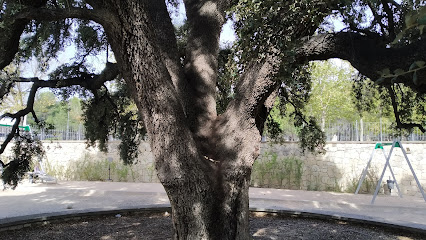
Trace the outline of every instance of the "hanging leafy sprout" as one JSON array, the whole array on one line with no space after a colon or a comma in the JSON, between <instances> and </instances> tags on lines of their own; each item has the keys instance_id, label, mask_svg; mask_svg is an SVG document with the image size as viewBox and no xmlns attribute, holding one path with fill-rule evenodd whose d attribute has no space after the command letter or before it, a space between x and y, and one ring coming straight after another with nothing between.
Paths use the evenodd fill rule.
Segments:
<instances>
[{"instance_id":1,"label":"hanging leafy sprout","mask_svg":"<svg viewBox=\"0 0 426 240\"><path fill-rule=\"evenodd\" d=\"M84 119L84 125L86 129L87 146L97 146L104 152L108 151L107 144L110 136L120 139L119 147L120 153L120 158L127 164L133 164L138 155L138 147L146 132L142 120L140 119L135 105L129 97L128 90L123 81L118 81L115 87L115 91L111 93L104 89L97 92L94 98L83 103Z\"/></svg>"},{"instance_id":2,"label":"hanging leafy sprout","mask_svg":"<svg viewBox=\"0 0 426 240\"><path fill-rule=\"evenodd\" d=\"M311 74L310 75L311 70L309 65L302 65L298 67L290 74L286 78L282 79L282 84L279 90L279 109L283 116L288 116L293 118L293 124L298 130L299 143L303 150L315 151L316 150L321 153L324 152L325 139L325 135L319 126L315 118L311 116L305 116L303 110L308 102L310 97L311 89L312 85ZM267 123L269 123L275 119L269 118Z\"/></svg>"},{"instance_id":3,"label":"hanging leafy sprout","mask_svg":"<svg viewBox=\"0 0 426 240\"><path fill-rule=\"evenodd\" d=\"M25 173L29 171L34 158L39 157L43 157L45 153L44 152L41 141L35 140L33 138L29 132L15 133L15 143L12 148L12 156L7 164L5 164L1 177L4 183L5 188L11 187L9 188L15 189L17 185L21 180L25 174Z\"/></svg>"}]
</instances>

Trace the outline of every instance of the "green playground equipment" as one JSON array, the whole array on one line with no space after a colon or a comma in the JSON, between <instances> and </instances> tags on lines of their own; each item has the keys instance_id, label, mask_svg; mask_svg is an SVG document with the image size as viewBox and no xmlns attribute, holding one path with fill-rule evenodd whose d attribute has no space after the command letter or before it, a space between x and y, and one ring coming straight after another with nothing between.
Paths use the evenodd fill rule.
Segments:
<instances>
[{"instance_id":1,"label":"green playground equipment","mask_svg":"<svg viewBox=\"0 0 426 240\"><path fill-rule=\"evenodd\" d=\"M377 143L376 142L375 149L382 149L383 151L383 146L391 146L394 144L392 143L379 143L381 142ZM395 147L400 147L398 140L397 142L396 140Z\"/></svg>"},{"instance_id":2,"label":"green playground equipment","mask_svg":"<svg viewBox=\"0 0 426 240\"><path fill-rule=\"evenodd\" d=\"M391 143L383 143L377 142L379 143L376 143L375 147L372 152L369 160L366 167L363 172L357 188L355 194L359 194L358 193L365 178L368 172L368 169L375 153L376 149L382 149L383 155L386 160L387 158L387 156L385 152L383 147L386 146L390 146L393 144ZM399 186L397 182L393 171L391 166L387 163L386 164L388 165L396 187L398 189L398 193L401 198L402 198L402 195ZM396 144L398 145L394 147L400 147L399 143Z\"/></svg>"},{"instance_id":3,"label":"green playground equipment","mask_svg":"<svg viewBox=\"0 0 426 240\"><path fill-rule=\"evenodd\" d=\"M27 132L31 132L31 130L30 126L26 125L28 126L17 126ZM13 127L13 125L4 124L0 124L0 127Z\"/></svg>"},{"instance_id":4,"label":"green playground equipment","mask_svg":"<svg viewBox=\"0 0 426 240\"><path fill-rule=\"evenodd\" d=\"M9 134L10 130L5 130L4 128L10 128L10 129L14 126L13 125L5 124L0 124L0 128L2 128L0 131L0 141L3 141L5 137ZM20 130L31 133L31 129L30 126L26 125L28 126L18 126Z\"/></svg>"},{"instance_id":5,"label":"green playground equipment","mask_svg":"<svg viewBox=\"0 0 426 240\"><path fill-rule=\"evenodd\" d=\"M26 125L28 126L17 126L20 128L24 130L24 131L31 132L31 130L30 126ZM13 127L13 125L4 124L0 124L0 127Z\"/></svg>"},{"instance_id":6,"label":"green playground equipment","mask_svg":"<svg viewBox=\"0 0 426 240\"><path fill-rule=\"evenodd\" d=\"M396 140L391 143L376 143L366 167L363 172L360 181L356 190L355 194L358 194L361 186L367 174L367 172L373 157L376 149L382 149L383 154L386 160L386 162L380 178L378 182L372 199L371 204L374 204L376 198L387 167L389 167L393 180L398 191L398 195L402 198L402 193L397 182L393 171L390 165L390 159L392 155L394 148L400 148L414 177L420 191L425 201L426 201L426 197L423 189L418 179L410 162L408 158L405 150L402 146L401 142L398 140ZM387 156L383 146L392 146L389 152Z\"/></svg>"}]
</instances>

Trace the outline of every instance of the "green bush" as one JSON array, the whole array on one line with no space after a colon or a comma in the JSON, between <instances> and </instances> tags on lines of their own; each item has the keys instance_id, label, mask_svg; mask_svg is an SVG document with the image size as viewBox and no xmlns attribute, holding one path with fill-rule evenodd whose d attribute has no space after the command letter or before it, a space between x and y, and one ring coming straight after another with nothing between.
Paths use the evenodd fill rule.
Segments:
<instances>
[{"instance_id":1,"label":"green bush","mask_svg":"<svg viewBox=\"0 0 426 240\"><path fill-rule=\"evenodd\" d=\"M102 154L91 154L86 152L82 157L74 161L70 161L69 166L54 166L47 160L44 161L46 172L50 175L55 177L60 180L75 181L104 181L109 179L109 169L110 167L110 176L113 181L126 182L130 180L133 181L138 181L139 174L134 165L126 165L120 161L115 161L109 162Z\"/></svg>"},{"instance_id":2,"label":"green bush","mask_svg":"<svg viewBox=\"0 0 426 240\"><path fill-rule=\"evenodd\" d=\"M366 176L360 188L359 193L371 194L374 193L377 184L379 180L378 174L376 169L369 168L367 172ZM358 186L361 176L358 178L353 178L348 186L345 190L345 192L350 193L355 193L356 190Z\"/></svg>"},{"instance_id":3,"label":"green bush","mask_svg":"<svg viewBox=\"0 0 426 240\"><path fill-rule=\"evenodd\" d=\"M300 189L303 171L303 162L299 158L291 156L289 157L278 157L277 153L271 152L266 152L254 163L252 173L252 185L257 179L259 186L264 187L273 187L295 189Z\"/></svg>"}]
</instances>

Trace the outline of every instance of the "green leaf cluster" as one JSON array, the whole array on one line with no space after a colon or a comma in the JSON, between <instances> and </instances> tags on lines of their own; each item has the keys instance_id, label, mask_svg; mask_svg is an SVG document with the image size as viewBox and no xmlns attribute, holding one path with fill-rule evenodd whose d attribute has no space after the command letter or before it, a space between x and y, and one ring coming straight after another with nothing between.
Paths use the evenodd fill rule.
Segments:
<instances>
[{"instance_id":1,"label":"green leaf cluster","mask_svg":"<svg viewBox=\"0 0 426 240\"><path fill-rule=\"evenodd\" d=\"M35 102L34 110L40 122L38 125L32 115L28 117L27 123L32 126L39 125L45 129L64 129L64 127L68 125L69 128L76 129L83 123L82 118L82 103L80 99L76 96L72 97L68 100L62 101L57 98L53 92L48 91L42 92L36 97Z\"/></svg>"},{"instance_id":2,"label":"green leaf cluster","mask_svg":"<svg viewBox=\"0 0 426 240\"><path fill-rule=\"evenodd\" d=\"M400 32L393 41L392 44L396 44L402 41L406 41L409 39L413 39L414 35L423 35L426 24L426 7L423 2L423 4L409 1L408 3L405 3L408 10L407 11L404 18L404 26Z\"/></svg>"},{"instance_id":3,"label":"green leaf cluster","mask_svg":"<svg viewBox=\"0 0 426 240\"><path fill-rule=\"evenodd\" d=\"M266 122L266 131L275 139L281 135L284 130L292 132L295 130L298 136L300 145L304 151L305 150L323 152L323 147L325 143L325 135L322 131L315 118L306 114L304 111L306 105L309 101L312 90L311 67L308 65L297 66L294 71L289 74L282 71L278 78L281 80L281 85L279 89L278 100L276 105L276 109L273 109ZM292 123L294 128L288 126L288 122Z\"/></svg>"},{"instance_id":4,"label":"green leaf cluster","mask_svg":"<svg viewBox=\"0 0 426 240\"><path fill-rule=\"evenodd\" d=\"M87 146L97 146L100 150L108 152L107 144L111 136L115 137L121 140L119 145L120 155L125 164L131 164L137 159L138 153L138 147L146 132L144 125L137 112L136 106L130 98L127 87L123 82L119 82L116 86L116 90L110 93L105 90L98 91L95 97L83 103L84 119L84 125L86 129Z\"/></svg>"},{"instance_id":5,"label":"green leaf cluster","mask_svg":"<svg viewBox=\"0 0 426 240\"><path fill-rule=\"evenodd\" d=\"M15 189L18 184L21 180L25 174L25 173L29 171L34 157L41 157L44 155L44 151L42 145L40 141L33 140L32 136L28 133L22 133L15 136L15 142L12 149L13 154L10 160L6 165L3 170L1 177L4 183L5 188L12 187L10 188Z\"/></svg>"},{"instance_id":6,"label":"green leaf cluster","mask_svg":"<svg viewBox=\"0 0 426 240\"><path fill-rule=\"evenodd\" d=\"M331 6L328 1L304 0L290 1L258 0L243 0L238 3L234 9L236 21L235 25L238 38L238 52L243 62L249 59L263 57L268 53L277 53L273 50L278 50L278 54L291 58L292 52L292 47L298 43L294 41L302 37L312 35L328 13L327 9Z\"/></svg>"}]
</instances>

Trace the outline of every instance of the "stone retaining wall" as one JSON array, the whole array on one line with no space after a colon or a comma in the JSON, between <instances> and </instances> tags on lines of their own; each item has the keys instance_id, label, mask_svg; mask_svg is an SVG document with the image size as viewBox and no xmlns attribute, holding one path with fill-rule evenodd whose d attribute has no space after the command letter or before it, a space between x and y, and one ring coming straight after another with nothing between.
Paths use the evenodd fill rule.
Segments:
<instances>
[{"instance_id":1,"label":"stone retaining wall","mask_svg":"<svg viewBox=\"0 0 426 240\"><path fill-rule=\"evenodd\" d=\"M360 177L370 158L373 151L374 153L366 179L363 184L362 191L374 192L376 186L384 167L385 162L385 158L381 149L374 150L375 142L336 142L325 145L326 153L322 155L316 155L309 153L302 153L296 143L289 143L278 145L262 144L262 149L263 157L269 153L276 153L278 159L285 159L289 157L296 157L302 161L302 174L300 180L300 189L309 190L325 190L355 192ZM390 162L394 174L403 195L421 195L414 178L400 148L394 148ZM424 189L426 185L426 143L422 142L406 142L401 144L406 149L407 155L416 175ZM381 191L388 191L383 186L386 181L392 175L387 167L384 177ZM254 171L253 185L257 185L258 180ZM384 149L387 155L389 153L391 146L385 146ZM260 157L259 162L268 160ZM268 184L273 187L277 182ZM397 193L396 188L392 193Z\"/></svg>"},{"instance_id":2,"label":"stone retaining wall","mask_svg":"<svg viewBox=\"0 0 426 240\"><path fill-rule=\"evenodd\" d=\"M314 190L341 191L354 192L360 176L368 161L375 146L375 142L331 142L326 145L326 153L322 155L315 155L311 153L302 153L296 143L275 144L263 143L261 149L262 155L254 167L252 181L252 186ZM141 144L139 158L137 164L130 166L123 165L119 159L117 149L117 142L110 142L109 154L101 153L95 148L86 148L86 144L82 141L44 142L47 155L43 160L44 169L61 180L106 180L110 178L114 181L158 182L153 165L153 156L150 150L149 144L145 142ZM403 195L421 195L413 176L403 155L401 149L395 148L390 163ZM407 151L409 159L418 178L425 190L426 184L426 142L406 142L402 145ZM361 190L363 192L373 192L384 166L385 160L381 149L376 149L372 160L368 175ZM383 183L392 175L387 169ZM387 146L384 151L388 154L391 146ZM382 185L381 193L388 189ZM1 158L7 158L7 151ZM397 192L395 188L392 194ZM110 157L112 162L107 161Z\"/></svg>"}]
</instances>

